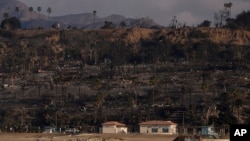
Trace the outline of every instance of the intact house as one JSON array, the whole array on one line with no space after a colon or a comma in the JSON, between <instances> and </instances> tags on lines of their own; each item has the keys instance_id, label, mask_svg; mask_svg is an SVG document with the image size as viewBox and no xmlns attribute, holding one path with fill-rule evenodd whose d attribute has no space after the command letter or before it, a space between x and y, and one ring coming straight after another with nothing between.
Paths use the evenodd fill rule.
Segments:
<instances>
[{"instance_id":1,"label":"intact house","mask_svg":"<svg viewBox=\"0 0 250 141\"><path fill-rule=\"evenodd\" d=\"M106 122L102 123L102 128L100 128L100 133L118 133L118 134L120 133L127 134L127 128L125 124L115 121L108 121L110 122Z\"/></svg>"},{"instance_id":2,"label":"intact house","mask_svg":"<svg viewBox=\"0 0 250 141\"><path fill-rule=\"evenodd\" d=\"M140 133L157 134L170 134L168 135L176 134L177 132L177 124L171 121L165 121L153 120L155 121L150 121L142 122L138 125L140 125Z\"/></svg>"}]
</instances>

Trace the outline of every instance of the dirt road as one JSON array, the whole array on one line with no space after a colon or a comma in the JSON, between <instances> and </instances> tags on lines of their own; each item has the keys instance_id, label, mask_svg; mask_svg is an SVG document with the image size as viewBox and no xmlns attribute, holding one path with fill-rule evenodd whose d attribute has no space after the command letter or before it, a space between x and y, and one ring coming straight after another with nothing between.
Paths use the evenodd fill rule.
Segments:
<instances>
[{"instance_id":1,"label":"dirt road","mask_svg":"<svg viewBox=\"0 0 250 141\"><path fill-rule=\"evenodd\" d=\"M103 139L106 141L171 141L177 136L161 135L154 135L134 134L88 134L70 135L50 134L46 134L26 133L0 133L0 140L3 141L103 141Z\"/></svg>"}]
</instances>

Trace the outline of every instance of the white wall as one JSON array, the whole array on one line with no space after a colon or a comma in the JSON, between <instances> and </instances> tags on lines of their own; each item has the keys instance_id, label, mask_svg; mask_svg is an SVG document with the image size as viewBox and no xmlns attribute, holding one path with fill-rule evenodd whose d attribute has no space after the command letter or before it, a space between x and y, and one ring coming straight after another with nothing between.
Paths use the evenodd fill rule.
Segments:
<instances>
[{"instance_id":1,"label":"white wall","mask_svg":"<svg viewBox=\"0 0 250 141\"><path fill-rule=\"evenodd\" d=\"M115 133L123 133L127 134L127 127L117 127L116 130L117 128L117 132Z\"/></svg>"},{"instance_id":2,"label":"white wall","mask_svg":"<svg viewBox=\"0 0 250 141\"><path fill-rule=\"evenodd\" d=\"M115 126L103 126L102 131L102 133L116 133L116 129Z\"/></svg>"},{"instance_id":3,"label":"white wall","mask_svg":"<svg viewBox=\"0 0 250 141\"><path fill-rule=\"evenodd\" d=\"M170 125L170 131L172 134L176 134L177 132L176 125Z\"/></svg>"},{"instance_id":4,"label":"white wall","mask_svg":"<svg viewBox=\"0 0 250 141\"><path fill-rule=\"evenodd\" d=\"M148 128L147 126L142 126L141 124L140 129L140 133L149 133L147 132Z\"/></svg>"},{"instance_id":5,"label":"white wall","mask_svg":"<svg viewBox=\"0 0 250 141\"><path fill-rule=\"evenodd\" d=\"M141 124L140 129L140 133L150 133L155 134L153 133L152 132L152 128L157 128L158 130L157 134L158 133L163 134L176 134L176 126L175 125L165 126L142 126ZM163 133L163 129L164 127L168 127L168 129L169 131L165 133L164 131Z\"/></svg>"},{"instance_id":6,"label":"white wall","mask_svg":"<svg viewBox=\"0 0 250 141\"><path fill-rule=\"evenodd\" d=\"M116 127L115 125L113 126L103 126L102 131L102 133L126 133L127 135L127 127Z\"/></svg>"}]
</instances>

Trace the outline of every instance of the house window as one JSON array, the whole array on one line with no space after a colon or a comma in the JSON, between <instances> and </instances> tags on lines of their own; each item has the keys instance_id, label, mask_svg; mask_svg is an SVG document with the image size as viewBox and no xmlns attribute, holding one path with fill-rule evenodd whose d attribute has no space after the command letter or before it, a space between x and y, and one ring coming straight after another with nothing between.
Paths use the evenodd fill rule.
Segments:
<instances>
[{"instance_id":1,"label":"house window","mask_svg":"<svg viewBox=\"0 0 250 141\"><path fill-rule=\"evenodd\" d=\"M152 127L152 133L158 133L158 128L156 127Z\"/></svg>"},{"instance_id":2,"label":"house window","mask_svg":"<svg viewBox=\"0 0 250 141\"><path fill-rule=\"evenodd\" d=\"M168 133L169 132L169 128L167 127L163 127L162 130L163 133Z\"/></svg>"}]
</instances>

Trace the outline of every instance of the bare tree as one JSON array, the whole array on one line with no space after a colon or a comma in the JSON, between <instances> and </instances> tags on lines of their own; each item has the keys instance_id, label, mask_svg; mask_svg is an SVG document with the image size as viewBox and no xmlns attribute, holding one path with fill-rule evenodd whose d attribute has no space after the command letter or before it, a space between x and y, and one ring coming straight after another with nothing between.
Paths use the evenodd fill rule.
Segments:
<instances>
[{"instance_id":1,"label":"bare tree","mask_svg":"<svg viewBox=\"0 0 250 141\"><path fill-rule=\"evenodd\" d=\"M232 3L230 2L228 3L224 3L224 9L219 11L220 12L215 13L214 18L214 25L217 27L223 27L221 26L225 25L226 21L231 18L231 11Z\"/></svg>"},{"instance_id":2,"label":"bare tree","mask_svg":"<svg viewBox=\"0 0 250 141\"><path fill-rule=\"evenodd\" d=\"M220 11L214 14L214 25L217 27L222 27L223 26L225 21L226 21L227 17L227 13L226 15L225 10L220 10Z\"/></svg>"}]
</instances>

